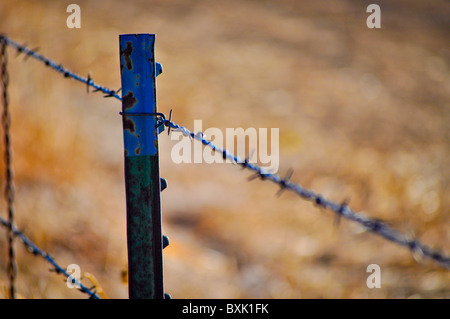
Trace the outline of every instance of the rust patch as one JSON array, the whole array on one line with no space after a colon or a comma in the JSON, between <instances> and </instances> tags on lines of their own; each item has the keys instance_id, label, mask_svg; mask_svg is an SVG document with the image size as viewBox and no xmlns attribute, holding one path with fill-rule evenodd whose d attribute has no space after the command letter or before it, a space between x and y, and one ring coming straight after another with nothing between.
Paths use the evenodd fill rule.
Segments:
<instances>
[{"instance_id":1,"label":"rust patch","mask_svg":"<svg viewBox=\"0 0 450 319\"><path fill-rule=\"evenodd\" d=\"M137 99L134 97L134 93L130 91L126 95L122 97L122 103L123 109L124 111L131 108L137 103Z\"/></svg>"},{"instance_id":2,"label":"rust patch","mask_svg":"<svg viewBox=\"0 0 450 319\"><path fill-rule=\"evenodd\" d=\"M133 69L133 65L132 62L131 57L130 57L133 51L133 47L131 42L129 41L127 41L127 45L125 49L122 52L122 49L120 53L121 57L123 54L127 69L129 70Z\"/></svg>"},{"instance_id":3,"label":"rust patch","mask_svg":"<svg viewBox=\"0 0 450 319\"><path fill-rule=\"evenodd\" d=\"M130 119L125 116L123 118L123 128L124 130L128 130L132 133L136 132L135 131L135 125L134 121Z\"/></svg>"},{"instance_id":4,"label":"rust patch","mask_svg":"<svg viewBox=\"0 0 450 319\"><path fill-rule=\"evenodd\" d=\"M135 154L138 155L139 155L141 151L140 147L137 147L135 150Z\"/></svg>"},{"instance_id":5,"label":"rust patch","mask_svg":"<svg viewBox=\"0 0 450 319\"><path fill-rule=\"evenodd\" d=\"M131 108L137 103L137 99L134 97L134 93L131 91L122 97L122 105L124 113L127 110ZM128 130L132 133L136 132L135 131L135 124L133 120L125 115L123 117L123 129Z\"/></svg>"}]
</instances>

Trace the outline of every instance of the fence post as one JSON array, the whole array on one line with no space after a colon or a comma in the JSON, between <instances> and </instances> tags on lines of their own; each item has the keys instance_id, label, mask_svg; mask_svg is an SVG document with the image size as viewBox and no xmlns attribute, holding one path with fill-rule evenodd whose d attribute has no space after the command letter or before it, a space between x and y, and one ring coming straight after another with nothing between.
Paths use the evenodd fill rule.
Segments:
<instances>
[{"instance_id":1,"label":"fence post","mask_svg":"<svg viewBox=\"0 0 450 319\"><path fill-rule=\"evenodd\" d=\"M160 65L155 63L154 54L155 35L149 34L126 34L120 36L120 62L122 90L122 113L124 141L127 224L128 269L129 299L164 299L163 277L161 215L158 140L158 133L155 127L156 117L151 115L145 116L146 113L156 113L156 77L161 71ZM140 116L133 114L138 112Z\"/></svg>"}]
</instances>

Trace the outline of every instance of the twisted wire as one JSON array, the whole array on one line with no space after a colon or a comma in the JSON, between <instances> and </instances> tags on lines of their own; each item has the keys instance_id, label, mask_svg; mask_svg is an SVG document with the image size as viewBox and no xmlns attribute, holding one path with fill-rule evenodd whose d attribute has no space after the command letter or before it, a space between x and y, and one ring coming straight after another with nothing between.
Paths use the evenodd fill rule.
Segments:
<instances>
[{"instance_id":1,"label":"twisted wire","mask_svg":"<svg viewBox=\"0 0 450 319\"><path fill-rule=\"evenodd\" d=\"M66 78L71 78L87 85L87 92L89 92L89 87L94 88L94 92L101 91L106 95L103 97L113 97L119 100L123 100L118 94L120 89L115 91L103 86L97 84L91 77L89 73L87 77L81 76L73 72L66 68L61 64L59 64L44 56L36 52L37 49L30 49L25 46L18 43L14 41L8 37L4 35L0 34L0 40L1 40L8 45L16 49L18 54L24 53L27 57L31 57L42 62L47 66L60 73Z\"/></svg>"},{"instance_id":2,"label":"twisted wire","mask_svg":"<svg viewBox=\"0 0 450 319\"><path fill-rule=\"evenodd\" d=\"M4 147L5 172L6 180L4 192L7 204L8 219L9 225L14 225L14 200L15 194L13 182L12 157L10 129L11 123L11 118L9 110L9 99L8 92L9 76L7 68L8 58L6 50L7 44L5 40L0 38L0 65L1 63L0 79L2 83L2 102L3 110L1 119L3 128L5 149ZM7 233L8 253L9 261L7 270L10 284L9 289L10 299L16 299L16 289L15 284L17 273L17 265L15 257L14 240L13 230L10 226Z\"/></svg>"},{"instance_id":3,"label":"twisted wire","mask_svg":"<svg viewBox=\"0 0 450 319\"><path fill-rule=\"evenodd\" d=\"M16 236L20 238L22 242L29 252L36 256L40 256L45 260L53 266L52 270L59 274L63 274L66 278L70 278L73 284L79 287L78 290L88 295L90 299L100 299L100 298L95 291L93 291L85 286L79 281L68 273L65 269L58 264L51 255L40 248L34 243L25 235L20 231L13 225L6 220L0 216L0 224L5 227L12 230L14 236Z\"/></svg>"},{"instance_id":4,"label":"twisted wire","mask_svg":"<svg viewBox=\"0 0 450 319\"><path fill-rule=\"evenodd\" d=\"M279 186L281 191L288 190L294 192L302 198L315 204L320 207L330 210L335 213L338 219L342 217L355 222L361 225L367 230L382 237L383 238L409 249L413 255L423 256L432 260L444 268L450 269L450 257L439 251L431 248L425 245L418 239L404 234L390 227L384 222L380 220L368 217L359 212L356 212L350 209L346 202L340 203L333 202L322 195L311 190L304 188L300 184L294 183L290 180L290 172L287 177L283 178L276 174L271 173L259 165L253 163L247 158L242 159L234 155L226 149L220 147L207 140L202 132L195 133L163 116L156 114L158 117L157 126L165 125L174 131L178 131L192 140L198 140L204 145L221 154L223 158L231 160L233 164L238 165L255 173L250 179L257 178L273 182Z\"/></svg>"}]
</instances>

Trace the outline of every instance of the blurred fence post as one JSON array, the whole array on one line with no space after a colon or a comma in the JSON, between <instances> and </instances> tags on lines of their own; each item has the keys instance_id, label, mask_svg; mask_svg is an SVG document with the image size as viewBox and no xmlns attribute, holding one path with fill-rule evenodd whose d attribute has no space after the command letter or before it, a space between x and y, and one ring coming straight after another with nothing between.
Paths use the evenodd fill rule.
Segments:
<instances>
[{"instance_id":1,"label":"blurred fence post","mask_svg":"<svg viewBox=\"0 0 450 319\"><path fill-rule=\"evenodd\" d=\"M155 127L157 117L149 113L157 113L156 98L156 77L162 70L159 64L155 63L154 52L155 35L147 34L128 34L120 36L120 64L122 88L122 111L125 157L125 171L127 223L128 270L129 299L164 299L163 277L161 216L160 193L161 189L159 171L158 133Z\"/></svg>"}]
</instances>

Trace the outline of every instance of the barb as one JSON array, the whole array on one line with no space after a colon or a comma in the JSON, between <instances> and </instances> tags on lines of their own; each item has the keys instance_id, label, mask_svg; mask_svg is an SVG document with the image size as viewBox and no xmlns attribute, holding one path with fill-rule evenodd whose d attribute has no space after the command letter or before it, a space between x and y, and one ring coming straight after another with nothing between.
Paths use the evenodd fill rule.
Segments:
<instances>
[{"instance_id":1,"label":"barb","mask_svg":"<svg viewBox=\"0 0 450 319\"><path fill-rule=\"evenodd\" d=\"M360 224L367 230L380 236L390 241L410 249L413 255L418 254L424 257L430 258L443 267L450 269L450 257L421 243L419 239L408 236L388 226L385 222L365 216L361 213L357 212L351 210L345 201L341 204L336 203L311 190L306 189L299 184L294 183L289 179L292 175L291 169L285 178L281 178L279 175L271 173L265 169L253 163L247 158L242 159L234 155L229 151L220 147L205 139L202 132L193 133L184 127L162 117L158 117L157 126L165 125L175 131L180 131L183 135L199 141L204 145L209 147L214 151L222 154L223 158L231 160L233 164L239 165L243 168L255 172L251 179L258 178L270 181L280 186L280 191L288 190L294 192L302 198L311 202L323 208L333 211L336 215L337 223L342 217Z\"/></svg>"},{"instance_id":2,"label":"barb","mask_svg":"<svg viewBox=\"0 0 450 319\"><path fill-rule=\"evenodd\" d=\"M100 299L100 298L95 291L92 291L70 275L65 269L58 264L56 262L49 254L41 249L13 225L12 225L6 220L0 217L0 224L9 229L12 229L13 234L21 239L21 240L26 247L28 251L34 255L41 257L51 264L53 268L52 270L59 274L63 274L67 278L71 277L72 283L78 286L80 291L88 295L90 299Z\"/></svg>"},{"instance_id":3,"label":"barb","mask_svg":"<svg viewBox=\"0 0 450 319\"><path fill-rule=\"evenodd\" d=\"M14 41L8 37L0 34L0 40L17 50L18 55L25 54L25 58L31 57L42 62L47 66L60 73L66 78L71 78L78 81L86 84L87 88L87 92L89 93L89 87L94 87L94 92L101 91L106 95L103 97L113 97L119 100L123 99L117 94L120 90L112 90L98 84L91 78L90 74L85 78L67 69L61 64L59 64L44 56L38 53L37 54L37 49L30 49L25 46L27 45L22 45Z\"/></svg>"},{"instance_id":4,"label":"barb","mask_svg":"<svg viewBox=\"0 0 450 319\"><path fill-rule=\"evenodd\" d=\"M14 225L14 200L15 194L13 182L11 139L10 132L11 118L9 110L9 99L8 92L9 76L7 68L8 58L6 50L7 44L4 39L0 38L0 56L1 70L0 74L2 85L2 101L3 111L2 116L3 136L5 145L4 154L6 173L6 181L4 193L7 203L8 219L9 225ZM9 227L7 236L9 260L8 267L8 273L10 285L9 293L11 299L16 299L16 293L15 282L17 274L17 264L15 259L14 238L12 227Z\"/></svg>"}]
</instances>

